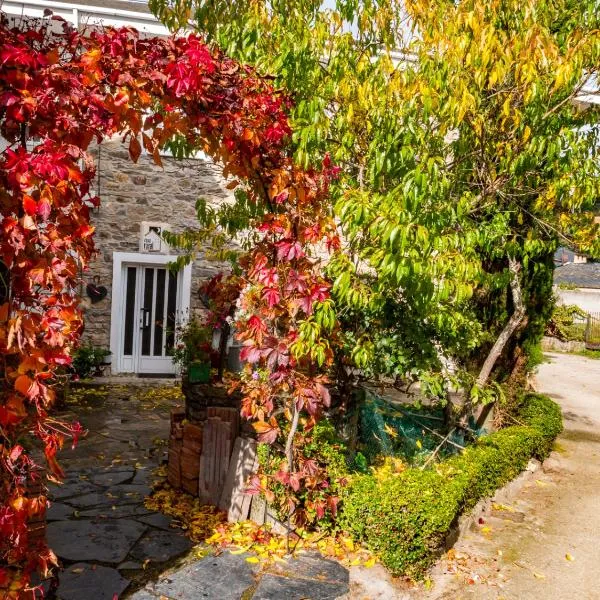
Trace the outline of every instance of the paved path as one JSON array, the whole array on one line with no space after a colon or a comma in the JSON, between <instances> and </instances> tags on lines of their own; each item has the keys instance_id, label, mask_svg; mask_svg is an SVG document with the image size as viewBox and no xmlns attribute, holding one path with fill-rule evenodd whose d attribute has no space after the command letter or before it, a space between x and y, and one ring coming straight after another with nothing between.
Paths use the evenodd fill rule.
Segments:
<instances>
[{"instance_id":1,"label":"paved path","mask_svg":"<svg viewBox=\"0 0 600 600\"><path fill-rule=\"evenodd\" d=\"M154 569L164 568L175 558L187 552L192 545L182 531L171 527L171 519L159 513L153 513L145 508L144 499L151 491L152 472L160 462L169 428L169 409L177 403L178 391L151 382L148 386L111 386L94 388L89 394L73 389L61 414L65 420L78 419L89 432L74 450L65 449L60 457L67 474L64 485L50 485L51 506L47 514L48 543L59 558L64 569L59 573L57 596L62 600L111 600L139 581L145 581Z\"/></svg>"},{"instance_id":2,"label":"paved path","mask_svg":"<svg viewBox=\"0 0 600 600\"><path fill-rule=\"evenodd\" d=\"M440 599L569 600L600 600L598 575L600 568L600 361L573 355L553 354L548 356L550 362L540 365L537 378L538 390L554 398L563 408L565 430L558 439L557 450L538 472L523 487L508 507L498 507L457 544L450 560L443 561L437 569L434 591L421 597Z\"/></svg>"},{"instance_id":3,"label":"paved path","mask_svg":"<svg viewBox=\"0 0 600 600\"><path fill-rule=\"evenodd\" d=\"M61 561L56 597L61 600L112 600L116 597L140 600L200 599L219 600L302 600L335 600L349 591L349 573L341 564L311 553L267 568L245 560L249 556L226 553L198 559L190 541L165 515L146 510L143 499L151 492L152 473L164 457L169 429L169 411L183 400L176 389L166 387L164 382L136 380L120 385L95 386L91 392L73 391L60 415L65 420L79 420L89 433L73 451L65 449L59 457L68 475L63 485L50 485L51 507L47 514L49 544Z\"/></svg>"},{"instance_id":4,"label":"paved path","mask_svg":"<svg viewBox=\"0 0 600 600\"><path fill-rule=\"evenodd\" d=\"M169 399L146 402L131 396L131 388L77 406L75 412L92 432L73 454L65 453L69 478L64 487L54 491L56 502L50 513L49 541L65 564L58 596L64 600L112 600L114 592L135 600L168 600L201 598L219 600L396 600L408 598L439 600L600 600L597 576L600 563L600 361L569 355L550 355L551 362L540 366L538 377L539 390L550 395L563 406L565 429L551 458L522 488L508 506L498 507L457 544L449 559L441 561L433 574L434 590L408 590L394 581L379 566L370 570L346 569L337 563L311 554L266 569L228 552L198 560L191 556L179 566L166 570L171 560L185 552L190 544L162 515L148 513L142 505L152 467L159 462L162 452L157 449L156 438L167 436ZM163 573L137 591L133 591L144 578L144 563Z\"/></svg>"}]
</instances>

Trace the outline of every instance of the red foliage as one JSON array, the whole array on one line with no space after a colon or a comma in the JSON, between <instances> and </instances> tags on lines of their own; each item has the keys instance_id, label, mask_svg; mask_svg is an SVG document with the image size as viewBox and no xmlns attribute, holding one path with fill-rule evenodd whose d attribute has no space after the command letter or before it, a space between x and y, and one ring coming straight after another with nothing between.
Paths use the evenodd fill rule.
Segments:
<instances>
[{"instance_id":1,"label":"red foliage","mask_svg":"<svg viewBox=\"0 0 600 600\"><path fill-rule=\"evenodd\" d=\"M132 29L100 30L84 36L56 17L39 21L23 21L13 29L4 18L0 26L0 132L10 146L0 157L0 261L8 268L10 293L0 306L0 351L4 384L0 394L0 561L0 589L12 585L7 597L17 597L33 570L55 563L55 557L44 547L31 548L27 541L26 519L45 510L45 500L27 497L27 485L36 472L31 458L16 441L29 432L42 441L50 473L59 478L62 473L55 455L69 437L75 442L82 428L50 418L59 367L70 364L70 355L83 329L77 294L80 271L85 270L95 251L88 210L100 201L89 193L95 170L88 152L91 143L119 133L127 141L132 159L137 160L144 148L160 164L159 148L177 133L222 163L225 175L247 182L249 196L273 208L257 225L263 240L243 259L244 275L233 282L241 292L237 325L250 363L241 381L244 394L243 414L260 422L257 429L265 441L273 441L290 427L272 412L280 405L289 419L294 409L307 412L301 426L307 431L329 397L311 359L290 353L301 321L310 317L316 303L328 299L329 285L319 273L319 262L310 256L319 243L336 246L337 237L324 203L328 180L335 173L327 159L321 171L304 171L294 166L285 147L290 133L286 112L290 102L248 68L207 47L197 36L164 39L142 38ZM288 467L290 491L296 491L301 478L292 473L305 470L300 456ZM26 143L33 140L40 142L33 149Z\"/></svg>"}]
</instances>

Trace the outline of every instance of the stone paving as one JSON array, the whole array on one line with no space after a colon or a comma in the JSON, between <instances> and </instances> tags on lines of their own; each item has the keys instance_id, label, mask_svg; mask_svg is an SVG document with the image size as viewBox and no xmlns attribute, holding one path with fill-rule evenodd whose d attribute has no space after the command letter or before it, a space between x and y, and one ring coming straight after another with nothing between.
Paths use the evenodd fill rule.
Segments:
<instances>
[{"instance_id":1,"label":"stone paving","mask_svg":"<svg viewBox=\"0 0 600 600\"><path fill-rule=\"evenodd\" d=\"M57 596L63 600L111 600L129 588L139 585L154 571L165 566L191 549L191 543L181 530L171 527L171 518L145 509L144 499L151 491L152 474L162 460L169 427L169 409L177 403L178 391L149 383L153 387L127 386L98 387L84 392L76 387L67 397L66 408L61 415L64 419L77 418L88 431L74 451L64 450L60 456L68 476L63 484L49 486L52 504L47 513L48 543L60 559L63 569L59 574Z\"/></svg>"},{"instance_id":2,"label":"stone paving","mask_svg":"<svg viewBox=\"0 0 600 600\"><path fill-rule=\"evenodd\" d=\"M308 554L268 567L264 567L247 561L248 554L235 555L227 552L217 556L209 556L189 564L172 572L161 575L157 581L151 583L131 596L131 600L168 600L191 599L246 600L333 600L345 596L349 590L349 571L337 562L325 559L317 554Z\"/></svg>"},{"instance_id":3,"label":"stone paving","mask_svg":"<svg viewBox=\"0 0 600 600\"><path fill-rule=\"evenodd\" d=\"M154 472L164 459L169 428L169 411L182 401L175 389L164 388L164 382L137 382L127 381L127 385L98 386L87 392L71 391L61 418L79 420L88 431L75 450L64 449L60 457L67 474L64 484L50 486L52 504L47 514L49 544L59 558L63 568L59 574L56 598L64 600L111 600L129 597L136 600L214 599L223 600L329 600L348 596L350 576L348 570L336 562L309 554L267 568L246 560L249 556L228 553L198 557L187 537L167 516L145 509L144 498L150 493Z\"/></svg>"}]
</instances>

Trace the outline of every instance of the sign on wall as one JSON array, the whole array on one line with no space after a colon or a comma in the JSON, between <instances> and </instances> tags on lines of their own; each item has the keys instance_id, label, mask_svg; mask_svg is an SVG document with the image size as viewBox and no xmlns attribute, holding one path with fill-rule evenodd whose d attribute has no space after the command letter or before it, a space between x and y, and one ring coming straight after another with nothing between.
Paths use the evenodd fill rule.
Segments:
<instances>
[{"instance_id":1,"label":"sign on wall","mask_svg":"<svg viewBox=\"0 0 600 600\"><path fill-rule=\"evenodd\" d=\"M164 232L169 230L169 225L165 223L145 221L141 223L140 230L140 252L145 253L149 253L168 254L170 249L168 245L161 236Z\"/></svg>"}]
</instances>

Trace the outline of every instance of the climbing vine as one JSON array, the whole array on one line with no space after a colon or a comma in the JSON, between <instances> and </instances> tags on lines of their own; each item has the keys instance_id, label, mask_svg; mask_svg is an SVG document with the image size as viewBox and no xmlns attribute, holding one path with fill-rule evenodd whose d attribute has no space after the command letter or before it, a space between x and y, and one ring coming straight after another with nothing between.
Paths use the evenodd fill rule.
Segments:
<instances>
[{"instance_id":1,"label":"climbing vine","mask_svg":"<svg viewBox=\"0 0 600 600\"><path fill-rule=\"evenodd\" d=\"M28 544L27 520L45 514L46 495L28 495L34 481L44 479L30 452L31 435L42 443L51 480L64 475L55 456L68 439L75 443L82 430L78 423L62 423L51 416L61 369L68 365L83 328L77 293L80 271L86 269L95 251L88 211L100 201L91 191L95 173L89 147L115 134L121 136L135 162L144 148L160 165L159 149L177 136L190 147L204 150L223 166L223 171L250 201L261 207L252 223L258 242L241 258L240 294L235 325L243 345L247 367L242 377L243 415L254 421L260 440L287 447L286 460L277 476L289 489L289 512L297 514L293 493L302 485L327 491L327 478L320 465L304 460L292 440L297 429L305 436L329 400L323 368L332 360L328 337L335 324L329 300L329 285L321 275L315 251L325 245L337 247L336 233L323 202L335 170L327 157L319 169L296 168L286 148L291 133L286 115L291 101L250 69L207 47L198 36L162 39L143 38L131 29L110 29L81 33L59 18L51 17L12 23L3 15L0 26L0 132L8 145L0 156L0 259L7 276L6 293L0 306L0 343L2 387L0 394L0 585L7 597L21 597L35 569L45 572L57 559L43 543Z\"/></svg>"}]
</instances>

